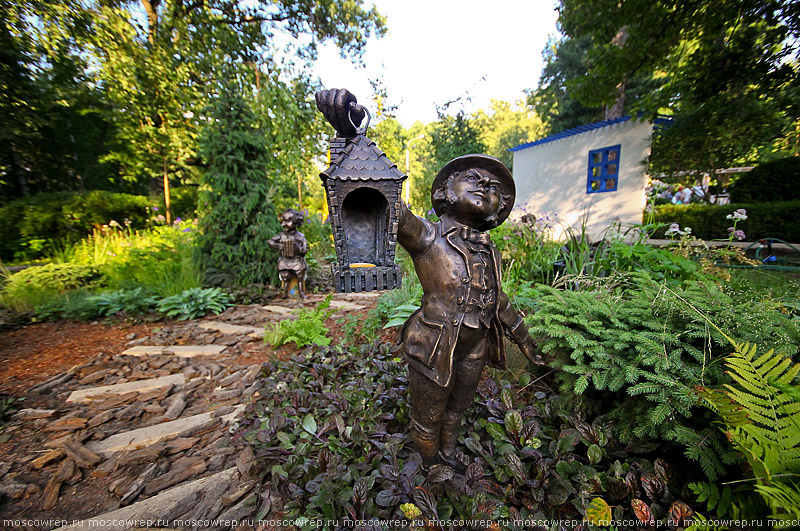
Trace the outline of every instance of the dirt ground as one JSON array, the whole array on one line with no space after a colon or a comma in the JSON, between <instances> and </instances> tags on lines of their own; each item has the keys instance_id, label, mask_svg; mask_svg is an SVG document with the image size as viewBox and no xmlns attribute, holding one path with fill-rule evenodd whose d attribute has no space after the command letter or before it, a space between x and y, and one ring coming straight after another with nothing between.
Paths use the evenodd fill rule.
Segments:
<instances>
[{"instance_id":1,"label":"dirt ground","mask_svg":"<svg viewBox=\"0 0 800 531\"><path fill-rule=\"evenodd\" d=\"M30 387L64 372L73 366L82 364L103 353L118 354L125 350L128 342L132 339L148 335L152 329L166 326L164 322L142 324L97 322L87 323L83 322L62 321L32 324L15 330L0 330L0 395L22 397ZM291 354L296 348L293 343L276 348L258 342L248 345L244 353L226 362L238 365L248 365ZM327 321L331 337L341 337L342 325L336 317ZM380 335L387 341L393 341L394 331L386 331Z\"/></svg>"},{"instance_id":2,"label":"dirt ground","mask_svg":"<svg viewBox=\"0 0 800 531\"><path fill-rule=\"evenodd\" d=\"M14 330L0 331L0 373L3 377L0 381L0 394L19 396L24 396L26 390L36 384L62 373L72 367L86 362L102 353L119 353L126 349L126 344L133 334L139 336L147 334L152 325L122 323L113 325L96 322L92 323L62 321L33 324Z\"/></svg>"},{"instance_id":3,"label":"dirt ground","mask_svg":"<svg viewBox=\"0 0 800 531\"><path fill-rule=\"evenodd\" d=\"M104 354L118 354L127 349L131 340L148 336L173 323L163 321L142 323L110 322L80 322L63 321L32 324L17 329L0 331L0 399L14 397L25 400L14 408L62 408L61 400L52 394L26 394L30 387L67 371L74 366L84 364ZM81 482L62 489L57 508L58 514L72 518L82 518L114 508L114 497L109 494L109 478ZM234 357L225 359L225 365L251 366L271 359L285 357L296 351L297 347L292 343L276 349L258 340L246 344ZM41 441L27 440L14 430L0 431L0 462L14 462L15 456L35 453ZM37 494L19 501L12 507L16 516L44 516L48 514L37 509L41 494ZM18 481L44 487L53 471L49 469L40 471L28 470L17 477ZM342 314L328 320L329 336L339 338L343 335ZM395 333L392 329L381 334L383 339L391 342ZM368 308L357 313L362 317L367 316Z\"/></svg>"}]
</instances>

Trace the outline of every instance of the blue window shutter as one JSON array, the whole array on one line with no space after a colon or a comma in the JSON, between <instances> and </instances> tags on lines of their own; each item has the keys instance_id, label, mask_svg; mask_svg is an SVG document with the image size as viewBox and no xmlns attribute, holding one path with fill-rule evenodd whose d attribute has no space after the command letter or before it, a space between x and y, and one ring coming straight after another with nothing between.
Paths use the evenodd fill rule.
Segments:
<instances>
[{"instance_id":1,"label":"blue window shutter","mask_svg":"<svg viewBox=\"0 0 800 531\"><path fill-rule=\"evenodd\" d=\"M619 168L621 144L616 145L590 151L588 159L587 194L616 191L618 186L619 176Z\"/></svg>"}]
</instances>

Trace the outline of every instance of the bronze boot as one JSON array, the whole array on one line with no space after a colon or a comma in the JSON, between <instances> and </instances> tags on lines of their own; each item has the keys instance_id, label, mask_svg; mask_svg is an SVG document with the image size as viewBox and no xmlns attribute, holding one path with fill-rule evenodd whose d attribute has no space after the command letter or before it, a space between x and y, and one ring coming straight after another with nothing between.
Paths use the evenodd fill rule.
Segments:
<instances>
[{"instance_id":1,"label":"bronze boot","mask_svg":"<svg viewBox=\"0 0 800 531\"><path fill-rule=\"evenodd\" d=\"M468 465L468 460L458 446L458 436L460 431L461 421L461 414L456 414L446 413L442 423L440 435L441 445L440 455L442 462L457 471L463 473Z\"/></svg>"},{"instance_id":2,"label":"bronze boot","mask_svg":"<svg viewBox=\"0 0 800 531\"><path fill-rule=\"evenodd\" d=\"M440 463L439 450L439 435L438 430L427 428L412 419L410 436L422 458L424 466L429 467Z\"/></svg>"}]
</instances>

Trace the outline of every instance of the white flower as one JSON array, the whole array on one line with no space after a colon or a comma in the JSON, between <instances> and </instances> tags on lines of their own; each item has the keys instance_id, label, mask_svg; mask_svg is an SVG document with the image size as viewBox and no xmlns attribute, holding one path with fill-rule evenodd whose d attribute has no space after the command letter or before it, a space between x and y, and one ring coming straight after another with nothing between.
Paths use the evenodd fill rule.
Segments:
<instances>
[{"instance_id":1,"label":"white flower","mask_svg":"<svg viewBox=\"0 0 800 531\"><path fill-rule=\"evenodd\" d=\"M187 119L190 119L194 117L194 113L192 111L188 111L183 113L183 117Z\"/></svg>"},{"instance_id":2,"label":"white flower","mask_svg":"<svg viewBox=\"0 0 800 531\"><path fill-rule=\"evenodd\" d=\"M118 227L119 225L119 223L113 219L109 221L108 225L111 227Z\"/></svg>"},{"instance_id":3,"label":"white flower","mask_svg":"<svg viewBox=\"0 0 800 531\"><path fill-rule=\"evenodd\" d=\"M726 215L726 219L731 219L735 221L740 221L745 220L747 219L746 210L747 209L738 209L732 214Z\"/></svg>"},{"instance_id":4,"label":"white flower","mask_svg":"<svg viewBox=\"0 0 800 531\"><path fill-rule=\"evenodd\" d=\"M691 227L686 227L682 231L678 223L672 223L665 233L665 236L672 236L676 234L682 236L691 233Z\"/></svg>"}]
</instances>

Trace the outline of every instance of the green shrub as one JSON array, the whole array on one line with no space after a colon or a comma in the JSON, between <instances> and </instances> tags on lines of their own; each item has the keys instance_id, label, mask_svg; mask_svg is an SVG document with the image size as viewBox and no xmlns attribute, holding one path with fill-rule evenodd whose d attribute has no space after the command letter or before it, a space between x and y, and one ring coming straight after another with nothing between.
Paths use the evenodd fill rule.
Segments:
<instances>
[{"instance_id":1,"label":"green shrub","mask_svg":"<svg viewBox=\"0 0 800 531\"><path fill-rule=\"evenodd\" d=\"M123 313L131 315L135 315L145 313L154 307L159 300L150 294L143 288L136 288L131 290L124 289L96 294L88 298L88 302L94 305L97 310L99 315L108 316Z\"/></svg>"},{"instance_id":2,"label":"green shrub","mask_svg":"<svg viewBox=\"0 0 800 531\"><path fill-rule=\"evenodd\" d=\"M299 229L305 236L309 244L309 248L305 258L308 266L307 281L307 289L311 290L315 288L324 289L333 284L330 269L330 263L335 261L336 257L330 222L323 222L320 214L306 215L305 223Z\"/></svg>"},{"instance_id":3,"label":"green shrub","mask_svg":"<svg viewBox=\"0 0 800 531\"><path fill-rule=\"evenodd\" d=\"M218 288L194 288L183 291L182 293L161 299L156 304L157 310L167 316L182 320L193 319L210 313L219 314L232 305L232 299L229 295Z\"/></svg>"},{"instance_id":4,"label":"green shrub","mask_svg":"<svg viewBox=\"0 0 800 531\"><path fill-rule=\"evenodd\" d=\"M740 175L729 187L730 198L732 203L783 202L794 200L800 200L800 188L798 184L800 180L800 157L792 157L761 163L751 171Z\"/></svg>"},{"instance_id":5,"label":"green shrub","mask_svg":"<svg viewBox=\"0 0 800 531\"><path fill-rule=\"evenodd\" d=\"M728 239L728 227L732 226L732 222L725 217L740 208L746 209L748 218L740 222L737 227L745 232L747 241L754 241L764 238L776 238L791 242L800 241L800 217L796 216L800 210L800 201L790 201L767 203L716 205L693 204L687 205L666 205L657 207L655 218L657 222L668 226L672 223L677 223L682 227L691 227L693 236L707 240ZM664 238L663 232L654 234L654 238Z\"/></svg>"},{"instance_id":6,"label":"green shrub","mask_svg":"<svg viewBox=\"0 0 800 531\"><path fill-rule=\"evenodd\" d=\"M330 345L331 339L326 334L330 331L324 323L337 310L329 308L332 296L330 294L313 309L300 309L295 311L297 319L287 319L267 326L263 341L277 347L294 341L297 347L302 347L313 344L324 346Z\"/></svg>"},{"instance_id":7,"label":"green shrub","mask_svg":"<svg viewBox=\"0 0 800 531\"><path fill-rule=\"evenodd\" d=\"M560 370L558 380L565 397L587 395L588 403L613 424L614 434L624 441L649 438L683 444L689 457L698 460L707 476L713 479L723 472L724 442L717 431L710 427L707 412L698 409L694 390L697 385L716 386L728 380L719 361L727 351L727 340L697 314L697 309L731 335L743 340L774 344L786 355L795 355L800 339L798 327L771 303L761 303L749 297L733 296L711 282L696 282L671 290L643 275L635 275L624 281L616 280L609 288L599 284L593 290L587 278L584 292L562 291L543 286L537 312L526 320L531 326L531 335L538 336L543 352L552 355L551 364Z\"/></svg>"},{"instance_id":8,"label":"green shrub","mask_svg":"<svg viewBox=\"0 0 800 531\"><path fill-rule=\"evenodd\" d=\"M68 264L49 264L42 266L30 267L10 276L6 282L0 295L0 302L8 308L18 312L24 312L29 311L43 304L59 299L62 294L81 287L100 286L103 282L102 274L97 267L90 265Z\"/></svg>"},{"instance_id":9,"label":"green shrub","mask_svg":"<svg viewBox=\"0 0 800 531\"><path fill-rule=\"evenodd\" d=\"M126 219L130 221L130 228L135 229L144 228L148 220L148 214L147 210L148 202L146 197L96 190L83 193L74 194L61 210L68 226L79 232L82 236L90 233L94 228L108 224L112 219L123 225ZM27 234L23 230L23 235Z\"/></svg>"},{"instance_id":10,"label":"green shrub","mask_svg":"<svg viewBox=\"0 0 800 531\"><path fill-rule=\"evenodd\" d=\"M725 435L747 460L753 475L754 489L769 508L772 518L790 520L800 518L800 489L795 478L800 471L800 389L794 385L800 372L800 364L793 364L791 360L773 352L757 353L757 346L731 340L736 351L724 360L734 383L725 385L725 389L699 389L707 406L723 419ZM691 488L700 495L699 501L710 500L715 485L693 484ZM753 492L753 483L749 482L739 488L732 506L736 507L738 499L743 498L749 502ZM718 515L724 516L725 508L718 506ZM762 514L743 514L752 519Z\"/></svg>"},{"instance_id":11,"label":"green shrub","mask_svg":"<svg viewBox=\"0 0 800 531\"><path fill-rule=\"evenodd\" d=\"M180 218L183 220L190 220L196 217L198 190L198 186L180 186L180 187L171 187L170 192L171 212L173 220ZM160 214L165 212L165 205L163 193L149 198L149 206L158 206Z\"/></svg>"},{"instance_id":12,"label":"green shrub","mask_svg":"<svg viewBox=\"0 0 800 531\"><path fill-rule=\"evenodd\" d=\"M36 307L34 311L35 320L48 321L57 319L84 320L91 320L123 313L130 315L136 315L145 313L153 308L158 300L141 288L130 290L119 290L101 293L94 293L87 289L79 289L64 293L58 297Z\"/></svg>"},{"instance_id":13,"label":"green shrub","mask_svg":"<svg viewBox=\"0 0 800 531\"><path fill-rule=\"evenodd\" d=\"M215 284L240 285L259 283L277 283L277 252L268 245L269 239L281 231L272 197L272 188L266 172L273 154L268 148L265 136L254 126L258 121L239 90L232 89L222 91L209 112L210 119L199 140L199 152L209 165L202 174L198 200L198 209L200 228L199 248L208 280Z\"/></svg>"},{"instance_id":14,"label":"green shrub","mask_svg":"<svg viewBox=\"0 0 800 531\"><path fill-rule=\"evenodd\" d=\"M102 309L98 306L94 300L90 290L83 288L60 294L36 306L33 311L33 320L38 321L51 321L61 319L66 319L78 321L84 321L93 320L104 316Z\"/></svg>"},{"instance_id":15,"label":"green shrub","mask_svg":"<svg viewBox=\"0 0 800 531\"><path fill-rule=\"evenodd\" d=\"M122 224L128 219L132 229L145 228L148 217L148 201L147 197L101 191L84 192L65 192L41 194L15 200L0 208L0 219L4 220L0 228L0 259L7 261L38 258L52 254L57 247L77 241L91 233L93 229L109 223L112 219Z\"/></svg>"},{"instance_id":16,"label":"green shrub","mask_svg":"<svg viewBox=\"0 0 800 531\"><path fill-rule=\"evenodd\" d=\"M120 227L95 230L92 235L73 247L70 259L75 263L88 264L99 267L105 276L109 287L117 289L133 289L140 287L162 297L177 295L188 289L201 287L203 276L198 263L194 246L197 225L189 221L170 226L158 226L139 232Z\"/></svg>"},{"instance_id":17,"label":"green shrub","mask_svg":"<svg viewBox=\"0 0 800 531\"><path fill-rule=\"evenodd\" d=\"M350 345L364 343L371 343L377 339L380 330L387 327L390 322L394 321L391 326L397 325L401 313L409 314L419 307L422 294L422 288L415 273L411 272L403 275L402 287L384 292L379 297L375 308L369 311L366 317L360 315L348 314L343 321L343 342Z\"/></svg>"},{"instance_id":18,"label":"green shrub","mask_svg":"<svg viewBox=\"0 0 800 531\"><path fill-rule=\"evenodd\" d=\"M502 256L503 278L508 280L512 284L524 280L550 284L556 276L556 263L561 259L561 244L550 240L550 229L542 223L507 222L491 231L492 241Z\"/></svg>"}]
</instances>

